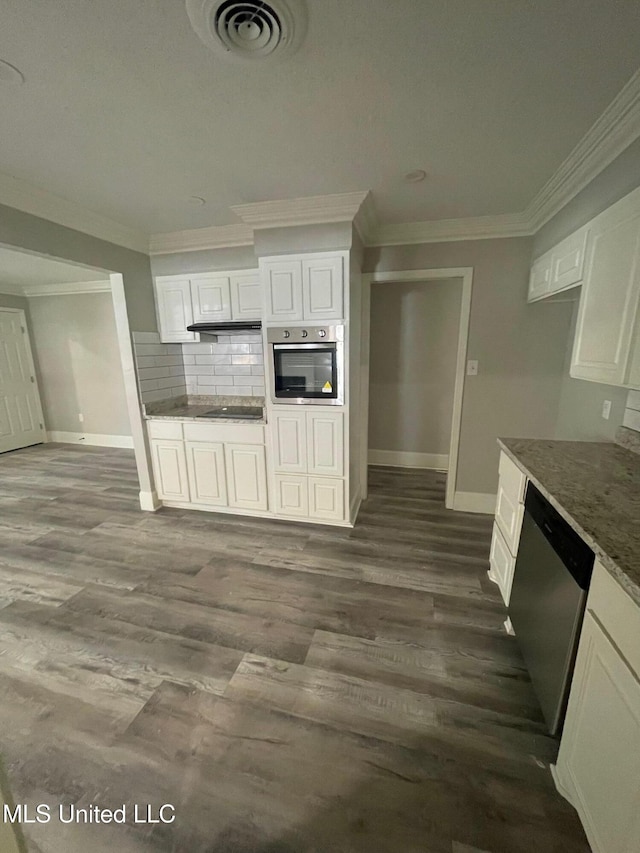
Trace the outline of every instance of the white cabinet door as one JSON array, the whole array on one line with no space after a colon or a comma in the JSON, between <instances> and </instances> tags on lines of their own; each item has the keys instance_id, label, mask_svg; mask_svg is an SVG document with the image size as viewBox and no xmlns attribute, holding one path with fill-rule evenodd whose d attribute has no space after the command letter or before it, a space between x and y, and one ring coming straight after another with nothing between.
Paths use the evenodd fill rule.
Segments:
<instances>
[{"instance_id":1,"label":"white cabinet door","mask_svg":"<svg viewBox=\"0 0 640 853\"><path fill-rule=\"evenodd\" d=\"M551 272L551 253L549 252L537 259L531 267L529 283L528 298L529 302L542 298L548 294L550 286Z\"/></svg>"},{"instance_id":2,"label":"white cabinet door","mask_svg":"<svg viewBox=\"0 0 640 853\"><path fill-rule=\"evenodd\" d=\"M228 506L226 480L223 445L220 443L192 442L187 441L185 445L191 500L194 503L213 506Z\"/></svg>"},{"instance_id":3,"label":"white cabinet door","mask_svg":"<svg viewBox=\"0 0 640 853\"><path fill-rule=\"evenodd\" d=\"M271 429L273 446L274 470L278 472L297 473L306 473L308 464L307 457L307 424L305 411L295 413L275 413L272 418Z\"/></svg>"},{"instance_id":4,"label":"white cabinet door","mask_svg":"<svg viewBox=\"0 0 640 853\"><path fill-rule=\"evenodd\" d=\"M635 853L639 850L640 830L640 682L590 612L586 612L556 769L558 778L567 786L582 819L590 844L595 853Z\"/></svg>"},{"instance_id":5,"label":"white cabinet door","mask_svg":"<svg viewBox=\"0 0 640 853\"><path fill-rule=\"evenodd\" d=\"M570 373L572 377L615 385L624 385L628 383L631 355L640 291L640 191L636 190L600 215L591 224L591 232L585 265L585 272L579 308Z\"/></svg>"},{"instance_id":6,"label":"white cabinet door","mask_svg":"<svg viewBox=\"0 0 640 853\"><path fill-rule=\"evenodd\" d=\"M162 342L180 342L196 341L200 338L196 333L187 331L187 326L193 324L193 317L191 297L191 287L189 279L160 278L155 280L155 289L158 317L159 331Z\"/></svg>"},{"instance_id":7,"label":"white cabinet door","mask_svg":"<svg viewBox=\"0 0 640 853\"><path fill-rule=\"evenodd\" d=\"M184 441L180 440L168 439L154 439L150 442L152 453L153 466L158 497L163 500L185 502L189 502L190 498Z\"/></svg>"},{"instance_id":8,"label":"white cabinet door","mask_svg":"<svg viewBox=\"0 0 640 853\"><path fill-rule=\"evenodd\" d=\"M316 258L302 260L302 267L303 318L307 320L323 321L342 319L344 314L343 302L344 280L344 262L342 256L331 256L323 259Z\"/></svg>"},{"instance_id":9,"label":"white cabinet door","mask_svg":"<svg viewBox=\"0 0 640 853\"><path fill-rule=\"evenodd\" d=\"M231 308L231 300L230 281L229 276L199 276L191 278L191 291L194 322L200 323L205 322L217 322L231 320L232 315Z\"/></svg>"},{"instance_id":10,"label":"white cabinet door","mask_svg":"<svg viewBox=\"0 0 640 853\"><path fill-rule=\"evenodd\" d=\"M512 554L516 555L524 511L523 503L526 484L526 476L505 454L501 452L499 466L499 478L497 498L496 503L495 520L501 530L504 539Z\"/></svg>"},{"instance_id":11,"label":"white cabinet door","mask_svg":"<svg viewBox=\"0 0 640 853\"><path fill-rule=\"evenodd\" d=\"M497 584L499 588L504 601L505 605L509 604L510 595L515 567L515 558L511 553L497 524L498 523L494 523L492 540L490 554L490 567L489 578Z\"/></svg>"},{"instance_id":12,"label":"white cabinet door","mask_svg":"<svg viewBox=\"0 0 640 853\"><path fill-rule=\"evenodd\" d=\"M268 506L266 474L265 448L261 445L239 444L224 444L229 506L239 508L255 510L267 510Z\"/></svg>"},{"instance_id":13,"label":"white cabinet door","mask_svg":"<svg viewBox=\"0 0 640 853\"><path fill-rule=\"evenodd\" d=\"M344 452L343 419L342 413L330 412L314 412L306 412L307 420L307 469L310 474L329 476L342 476L344 472Z\"/></svg>"},{"instance_id":14,"label":"white cabinet door","mask_svg":"<svg viewBox=\"0 0 640 853\"><path fill-rule=\"evenodd\" d=\"M275 261L265 261L260 265L266 291L266 313L268 321L293 321L303 319L302 290L302 265L300 260L279 260Z\"/></svg>"},{"instance_id":15,"label":"white cabinet door","mask_svg":"<svg viewBox=\"0 0 640 853\"><path fill-rule=\"evenodd\" d=\"M262 313L262 289L258 272L243 274L235 274L230 277L232 316L233 320L260 320Z\"/></svg>"},{"instance_id":16,"label":"white cabinet door","mask_svg":"<svg viewBox=\"0 0 640 853\"><path fill-rule=\"evenodd\" d=\"M585 226L560 243L552 250L549 292L555 293L576 285L582 281L583 277L586 245L589 232L589 228Z\"/></svg>"},{"instance_id":17,"label":"white cabinet door","mask_svg":"<svg viewBox=\"0 0 640 853\"><path fill-rule=\"evenodd\" d=\"M304 517L309 517L308 477L299 475L275 475L274 481L275 489L275 510L277 514Z\"/></svg>"},{"instance_id":18,"label":"white cabinet door","mask_svg":"<svg viewBox=\"0 0 640 853\"><path fill-rule=\"evenodd\" d=\"M344 520L344 481L340 479L335 479L320 477L309 477L309 514L311 518L330 521L339 521Z\"/></svg>"}]
</instances>

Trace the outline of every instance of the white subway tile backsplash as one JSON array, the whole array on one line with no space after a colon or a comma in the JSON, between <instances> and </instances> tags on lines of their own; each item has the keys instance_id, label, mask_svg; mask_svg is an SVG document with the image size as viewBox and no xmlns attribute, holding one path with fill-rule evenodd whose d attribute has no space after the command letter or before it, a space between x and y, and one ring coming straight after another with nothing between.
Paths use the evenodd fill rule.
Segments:
<instances>
[{"instance_id":1,"label":"white subway tile backsplash","mask_svg":"<svg viewBox=\"0 0 640 853\"><path fill-rule=\"evenodd\" d=\"M201 354L211 354L213 350L212 351L213 344L191 343L182 344L182 354L194 355Z\"/></svg>"},{"instance_id":2,"label":"white subway tile backsplash","mask_svg":"<svg viewBox=\"0 0 640 853\"><path fill-rule=\"evenodd\" d=\"M254 376L264 376L264 366L261 364L255 364L251 366L251 374Z\"/></svg>"},{"instance_id":3,"label":"white subway tile backsplash","mask_svg":"<svg viewBox=\"0 0 640 853\"><path fill-rule=\"evenodd\" d=\"M139 356L136 360L137 368L148 368L156 366L156 357L150 356Z\"/></svg>"},{"instance_id":4,"label":"white subway tile backsplash","mask_svg":"<svg viewBox=\"0 0 640 853\"><path fill-rule=\"evenodd\" d=\"M255 396L265 396L265 386L263 385L255 385L253 386L252 387L252 395Z\"/></svg>"},{"instance_id":5,"label":"white subway tile backsplash","mask_svg":"<svg viewBox=\"0 0 640 853\"><path fill-rule=\"evenodd\" d=\"M217 376L211 376L211 383L220 386L230 386L234 384L234 376L215 375ZM202 379L199 379L199 384L203 384Z\"/></svg>"},{"instance_id":6,"label":"white subway tile backsplash","mask_svg":"<svg viewBox=\"0 0 640 853\"><path fill-rule=\"evenodd\" d=\"M166 355L166 345L156 344L148 344L145 343L141 344L135 344L134 347L136 357L141 356L155 356Z\"/></svg>"},{"instance_id":7,"label":"white subway tile backsplash","mask_svg":"<svg viewBox=\"0 0 640 853\"><path fill-rule=\"evenodd\" d=\"M232 364L262 364L263 360L262 354L235 354L230 356Z\"/></svg>"},{"instance_id":8,"label":"white subway tile backsplash","mask_svg":"<svg viewBox=\"0 0 640 853\"><path fill-rule=\"evenodd\" d=\"M192 355L185 355L187 354L183 355L183 361L184 365L191 365L195 364L195 362L196 356Z\"/></svg>"},{"instance_id":9,"label":"white subway tile backsplash","mask_svg":"<svg viewBox=\"0 0 640 853\"><path fill-rule=\"evenodd\" d=\"M240 396L253 396L253 390L252 386L233 386L233 395Z\"/></svg>"},{"instance_id":10,"label":"white subway tile backsplash","mask_svg":"<svg viewBox=\"0 0 640 853\"><path fill-rule=\"evenodd\" d=\"M242 376L251 375L251 370L250 365L236 365L232 364L228 365L223 365L215 365L214 370L216 376L225 375Z\"/></svg>"},{"instance_id":11,"label":"white subway tile backsplash","mask_svg":"<svg viewBox=\"0 0 640 853\"><path fill-rule=\"evenodd\" d=\"M159 333L155 332L132 332L131 335L134 343L160 343L160 337Z\"/></svg>"}]
</instances>

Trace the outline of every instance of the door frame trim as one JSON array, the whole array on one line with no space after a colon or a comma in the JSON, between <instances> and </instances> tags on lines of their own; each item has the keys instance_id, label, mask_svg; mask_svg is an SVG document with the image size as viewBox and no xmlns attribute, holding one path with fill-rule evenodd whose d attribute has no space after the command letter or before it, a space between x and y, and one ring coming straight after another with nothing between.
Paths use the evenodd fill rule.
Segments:
<instances>
[{"instance_id":1,"label":"door frame trim","mask_svg":"<svg viewBox=\"0 0 640 853\"><path fill-rule=\"evenodd\" d=\"M47 443L48 439L46 425L44 418L41 395L34 359L29 328L26 317L26 312L21 308L12 308L0 306L0 313L4 313L19 314L21 325L24 329L24 335L29 363L30 370L34 378L34 382L39 412L39 421L42 425L42 443ZM34 445L22 445L25 447Z\"/></svg>"},{"instance_id":2,"label":"door frame trim","mask_svg":"<svg viewBox=\"0 0 640 853\"><path fill-rule=\"evenodd\" d=\"M363 285L367 298L362 300L369 316L363 318L363 329L370 329L370 285L376 283L400 283L449 279L462 279L462 293L458 337L451 432L445 503L447 508L455 510L455 499L462 416L462 407L464 391L473 283L473 267L443 268L364 273L362 277ZM365 367L368 376L369 368L369 356L367 351L367 362ZM363 405L368 405L368 399L363 401Z\"/></svg>"}]
</instances>

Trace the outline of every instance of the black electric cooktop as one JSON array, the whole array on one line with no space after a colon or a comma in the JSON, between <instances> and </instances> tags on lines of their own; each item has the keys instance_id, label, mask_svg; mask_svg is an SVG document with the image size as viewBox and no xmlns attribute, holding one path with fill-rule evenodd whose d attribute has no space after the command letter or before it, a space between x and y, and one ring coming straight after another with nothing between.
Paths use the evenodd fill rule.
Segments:
<instances>
[{"instance_id":1,"label":"black electric cooktop","mask_svg":"<svg viewBox=\"0 0 640 853\"><path fill-rule=\"evenodd\" d=\"M254 419L261 419L263 416L263 409L260 407L242 406L218 406L196 417L201 418L208 418L213 419L218 418L225 419L223 418L245 419L249 420Z\"/></svg>"}]
</instances>

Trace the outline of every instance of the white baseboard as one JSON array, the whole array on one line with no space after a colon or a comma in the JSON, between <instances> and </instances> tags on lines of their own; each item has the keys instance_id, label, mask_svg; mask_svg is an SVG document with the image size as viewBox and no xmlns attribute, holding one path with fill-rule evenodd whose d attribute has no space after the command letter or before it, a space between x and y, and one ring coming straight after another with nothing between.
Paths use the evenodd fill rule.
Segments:
<instances>
[{"instance_id":1,"label":"white baseboard","mask_svg":"<svg viewBox=\"0 0 640 853\"><path fill-rule=\"evenodd\" d=\"M368 462L372 465L382 465L394 467L404 467L429 469L443 471L447 471L449 460L448 454L438 454L415 452L407 452L380 450L369 449L368 454Z\"/></svg>"},{"instance_id":2,"label":"white baseboard","mask_svg":"<svg viewBox=\"0 0 640 853\"><path fill-rule=\"evenodd\" d=\"M79 443L92 446L114 447L121 448L133 449L134 445L132 436L82 433L59 431L51 431L47 433L47 441L59 443Z\"/></svg>"},{"instance_id":3,"label":"white baseboard","mask_svg":"<svg viewBox=\"0 0 640 853\"><path fill-rule=\"evenodd\" d=\"M496 499L496 494L456 491L454 497L453 509L459 511L492 515L495 513Z\"/></svg>"},{"instance_id":4,"label":"white baseboard","mask_svg":"<svg viewBox=\"0 0 640 853\"><path fill-rule=\"evenodd\" d=\"M161 507L161 503L156 492L140 491L139 494L139 498L140 506L143 511L150 511L155 512Z\"/></svg>"}]
</instances>

